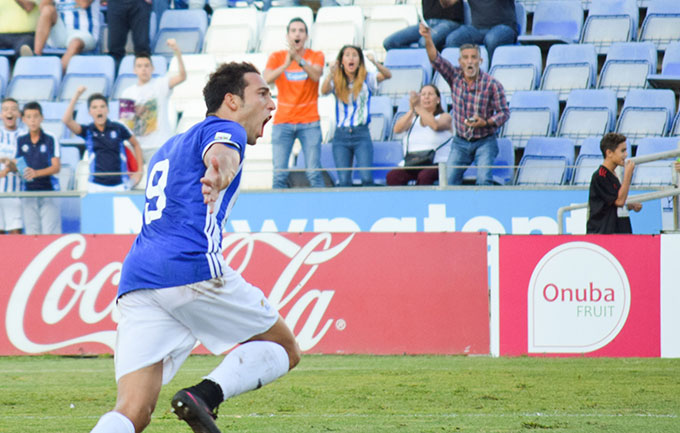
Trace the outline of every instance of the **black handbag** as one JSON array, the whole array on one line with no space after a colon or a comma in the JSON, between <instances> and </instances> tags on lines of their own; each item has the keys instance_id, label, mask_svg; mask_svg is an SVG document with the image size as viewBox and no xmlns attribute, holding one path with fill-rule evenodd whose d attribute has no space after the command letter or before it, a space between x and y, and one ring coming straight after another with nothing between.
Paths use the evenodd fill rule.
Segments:
<instances>
[{"instance_id":1,"label":"black handbag","mask_svg":"<svg viewBox=\"0 0 680 433\"><path fill-rule=\"evenodd\" d=\"M408 151L408 146L410 138L410 134L416 122L420 116L416 116L406 136L406 153L404 157L404 166L407 167L430 166L434 166L434 158L437 150L438 150L449 142L451 138L448 139L435 149L411 152Z\"/></svg>"}]
</instances>

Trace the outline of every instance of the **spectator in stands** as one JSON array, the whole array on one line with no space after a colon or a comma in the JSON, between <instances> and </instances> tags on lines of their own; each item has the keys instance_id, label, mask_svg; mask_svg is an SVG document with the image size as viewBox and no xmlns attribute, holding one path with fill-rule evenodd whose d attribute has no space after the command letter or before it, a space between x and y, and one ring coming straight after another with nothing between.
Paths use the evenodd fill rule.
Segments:
<instances>
[{"instance_id":1,"label":"spectator in stands","mask_svg":"<svg viewBox=\"0 0 680 433\"><path fill-rule=\"evenodd\" d=\"M71 131L84 139L90 159L90 178L88 184L88 192L100 192L123 191L131 189L141 180L143 163L142 151L138 140L125 125L108 119L108 103L106 97L98 93L91 94L87 102L90 115L94 121L87 125L77 123L73 117L75 106L79 98L86 90L86 86L80 86L73 96L65 112L62 120ZM139 170L128 175L128 160L124 144L127 139L133 147L133 154Z\"/></svg>"},{"instance_id":2,"label":"spectator in stands","mask_svg":"<svg viewBox=\"0 0 680 433\"><path fill-rule=\"evenodd\" d=\"M18 54L22 45L32 46L34 42L34 36L39 13L37 5L37 0L4 0L0 2L0 49L12 49Z\"/></svg>"},{"instance_id":3,"label":"spectator in stands","mask_svg":"<svg viewBox=\"0 0 680 433\"><path fill-rule=\"evenodd\" d=\"M442 49L446 38L449 34L458 28L464 21L464 9L462 0L444 8L439 0L422 0L422 13L426 23L431 28L432 38L437 48ZM425 42L420 34L418 25L413 25L398 31L386 38L383 44L385 50L400 48L409 48L412 44L417 43L420 48L425 47Z\"/></svg>"},{"instance_id":4,"label":"spectator in stands","mask_svg":"<svg viewBox=\"0 0 680 433\"><path fill-rule=\"evenodd\" d=\"M15 167L23 177L23 183L22 188L26 191L52 191L59 190L59 183L56 176L60 169L60 149L58 140L52 135L42 130L41 125L43 120L42 109L38 102L30 102L24 105L22 116L23 122L28 129L28 133L17 138L17 149ZM47 196L41 197L23 197L21 201L26 234L61 234L61 224L60 209L56 198Z\"/></svg>"},{"instance_id":5,"label":"spectator in stands","mask_svg":"<svg viewBox=\"0 0 680 433\"><path fill-rule=\"evenodd\" d=\"M16 145L17 137L26 133L26 130L18 125L20 114L18 102L11 98L4 98L1 105L2 124L0 128L0 193L9 193L21 191L21 177L14 173L16 169L12 162L16 155L17 146ZM23 227L21 204L20 198L1 198L0 203L0 233L20 234Z\"/></svg>"},{"instance_id":6,"label":"spectator in stands","mask_svg":"<svg viewBox=\"0 0 680 433\"><path fill-rule=\"evenodd\" d=\"M371 167L373 163L373 147L368 126L370 119L369 111L371 95L377 91L378 83L391 77L391 71L371 56L367 57L377 67L378 73L367 72L362 49L356 46L344 45L338 55L322 85L321 92L325 95L333 92L336 99L336 126L332 144L335 166L339 169L352 167L352 163L355 156L360 167ZM338 170L338 186L352 186L351 170ZM371 170L360 170L362 185L373 185L373 179Z\"/></svg>"},{"instance_id":7,"label":"spectator in stands","mask_svg":"<svg viewBox=\"0 0 680 433\"><path fill-rule=\"evenodd\" d=\"M305 44L308 38L308 29L303 19L296 17L289 22L287 29L288 50L282 50L272 53L269 58L263 76L268 84L275 83L278 90L278 98L272 134L273 155L273 188L285 188L289 186L287 169L290 155L295 139L299 140L304 154L307 170L306 175L312 187L325 187L321 171L320 152L322 136L318 111L318 87L325 61L323 53L305 48Z\"/></svg>"},{"instance_id":8,"label":"spectator in stands","mask_svg":"<svg viewBox=\"0 0 680 433\"><path fill-rule=\"evenodd\" d=\"M452 89L453 115L456 133L452 144L447 166L453 166L448 180L450 185L461 185L465 167L475 161L477 166L477 175L476 184L481 185L492 185L491 167L499 151L495 133L509 119L509 109L501 83L480 69L482 59L477 45L467 44L460 47L459 67L455 67L438 53L431 38L429 28L421 24L420 31L425 38L427 54L435 70L439 72Z\"/></svg>"},{"instance_id":9,"label":"spectator in stands","mask_svg":"<svg viewBox=\"0 0 680 433\"><path fill-rule=\"evenodd\" d=\"M429 84L422 87L419 94L412 91L409 99L410 107L408 112L402 116L395 122L394 129L395 134L408 131L404 138L404 150L405 160L399 165L413 165L418 166L431 165L439 159L446 160L446 156L442 156L443 146L452 139L452 117L442 109L440 93L436 86ZM406 185L414 179L417 185L432 185L438 178L438 168L395 169L388 172L386 178L387 186ZM424 156L423 160L413 160L412 164L408 161L408 154Z\"/></svg>"},{"instance_id":10,"label":"spectator in stands","mask_svg":"<svg viewBox=\"0 0 680 433\"><path fill-rule=\"evenodd\" d=\"M181 51L175 39L168 39L167 44L174 52L177 59L178 70L177 74L170 76L166 74L157 78L153 78L154 67L150 55L146 53L136 53L134 64L134 71L138 78L137 83L124 90L121 95L121 104L125 105L129 100L133 105L133 116L122 119L138 139L147 162L151 157L173 134L170 124L169 117L168 104L172 88L185 81L187 76Z\"/></svg>"},{"instance_id":11,"label":"spectator in stands","mask_svg":"<svg viewBox=\"0 0 680 433\"><path fill-rule=\"evenodd\" d=\"M46 44L56 48L65 48L66 52L61 57L62 68L65 72L71 57L85 51L91 51L95 49L98 41L100 30L100 0L41 0L39 8L40 12L36 29L33 52L28 45L21 46L21 55L42 55Z\"/></svg>"},{"instance_id":12,"label":"spectator in stands","mask_svg":"<svg viewBox=\"0 0 680 433\"><path fill-rule=\"evenodd\" d=\"M110 55L115 59L116 69L124 56L128 33L130 30L132 33L133 46L135 53L146 52L151 52L149 32L152 7L151 0L112 0L107 5L108 45Z\"/></svg>"},{"instance_id":13,"label":"spectator in stands","mask_svg":"<svg viewBox=\"0 0 680 433\"><path fill-rule=\"evenodd\" d=\"M497 46L515 44L519 29L516 16L515 5L515 0L468 0L471 12L472 25L463 25L446 36L445 47L459 47L465 44L485 45L490 61ZM440 0L444 6L450 6L463 0Z\"/></svg>"},{"instance_id":14,"label":"spectator in stands","mask_svg":"<svg viewBox=\"0 0 680 433\"><path fill-rule=\"evenodd\" d=\"M587 234L596 234L633 233L627 210L633 210L638 212L643 208L641 203L626 204L628 194L635 166L633 161L626 161L627 153L627 141L624 135L614 132L605 134L600 143L600 148L604 158L602 165L594 173L591 179L589 194L589 217L587 223ZM619 166L624 167L625 164L623 182L620 182L614 170Z\"/></svg>"}]
</instances>

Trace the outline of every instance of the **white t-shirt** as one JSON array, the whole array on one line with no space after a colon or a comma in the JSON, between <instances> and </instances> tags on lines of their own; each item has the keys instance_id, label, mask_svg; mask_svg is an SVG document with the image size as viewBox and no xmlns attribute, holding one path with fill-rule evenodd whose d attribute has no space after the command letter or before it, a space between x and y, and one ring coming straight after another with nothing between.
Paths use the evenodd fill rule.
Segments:
<instances>
[{"instance_id":1,"label":"white t-shirt","mask_svg":"<svg viewBox=\"0 0 680 433\"><path fill-rule=\"evenodd\" d=\"M133 119L119 119L130 128L139 141L142 148L157 148L164 144L173 134L170 128L168 110L168 103L171 90L169 86L169 76L154 78L143 85L136 84L124 90L120 98L135 101L135 115Z\"/></svg>"},{"instance_id":2,"label":"white t-shirt","mask_svg":"<svg viewBox=\"0 0 680 433\"><path fill-rule=\"evenodd\" d=\"M404 136L403 140L404 150L404 155L407 151L414 152L435 149L452 137L452 130L436 131L429 127L422 125L420 116L416 116L415 121L409 135L408 131ZM436 151L434 162L446 161L451 147L447 144ZM439 119L441 113L434 118Z\"/></svg>"}]
</instances>

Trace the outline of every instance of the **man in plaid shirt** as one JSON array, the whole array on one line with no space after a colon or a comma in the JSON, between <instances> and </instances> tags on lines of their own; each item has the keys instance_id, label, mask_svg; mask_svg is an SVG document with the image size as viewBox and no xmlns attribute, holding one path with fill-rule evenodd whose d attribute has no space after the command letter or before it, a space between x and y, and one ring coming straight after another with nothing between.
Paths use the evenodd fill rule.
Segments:
<instances>
[{"instance_id":1,"label":"man in plaid shirt","mask_svg":"<svg viewBox=\"0 0 680 433\"><path fill-rule=\"evenodd\" d=\"M477 166L477 175L476 184L481 185L492 185L491 167L499 151L496 138L496 131L509 119L509 109L501 83L485 72L480 71L481 59L478 45L467 44L460 47L459 67L455 67L448 61L440 56L432 40L430 28L420 23L420 34L424 37L428 56L435 70L439 72L452 89L453 117L456 132L447 163L452 168L448 181L451 185L462 185L463 174L467 166L474 161Z\"/></svg>"}]
</instances>

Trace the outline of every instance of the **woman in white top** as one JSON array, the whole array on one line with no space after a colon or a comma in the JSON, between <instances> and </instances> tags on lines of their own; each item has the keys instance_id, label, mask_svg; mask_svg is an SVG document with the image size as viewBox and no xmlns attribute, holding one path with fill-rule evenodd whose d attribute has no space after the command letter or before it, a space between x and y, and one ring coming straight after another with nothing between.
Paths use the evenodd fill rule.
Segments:
<instances>
[{"instance_id":1,"label":"woman in white top","mask_svg":"<svg viewBox=\"0 0 680 433\"><path fill-rule=\"evenodd\" d=\"M422 87L419 94L413 91L410 94L410 107L408 112L396 121L393 129L395 133L408 131L404 138L404 153L436 150L435 163L440 155L445 162L448 149L442 145L452 137L452 116L442 110L440 92L434 85L429 84ZM389 171L386 178L387 185L407 185L411 180L415 180L417 185L432 185L438 178L438 169L434 166L430 168L396 169ZM404 167L404 160L399 164Z\"/></svg>"},{"instance_id":2,"label":"woman in white top","mask_svg":"<svg viewBox=\"0 0 680 433\"><path fill-rule=\"evenodd\" d=\"M340 51L337 57L321 87L321 92L325 95L333 92L336 98L336 127L332 143L334 160L337 168L351 168L355 156L359 167L371 167L373 163L373 147L368 127L370 120L369 110L371 95L377 91L378 83L391 77L390 71L371 56L367 58L376 65L377 73L367 72L361 47L346 45ZM352 182L350 170L338 170L338 186L351 186ZM373 179L371 170L360 170L362 185L373 185Z\"/></svg>"}]
</instances>

